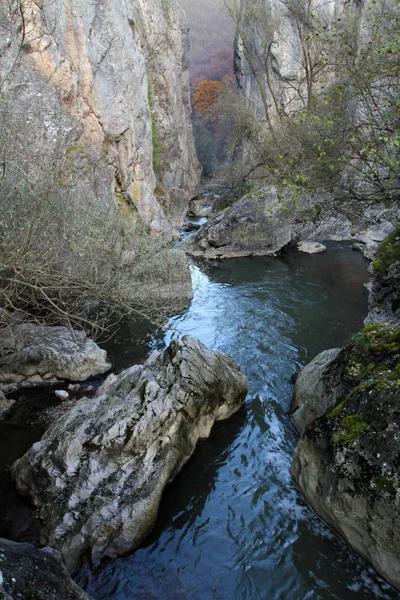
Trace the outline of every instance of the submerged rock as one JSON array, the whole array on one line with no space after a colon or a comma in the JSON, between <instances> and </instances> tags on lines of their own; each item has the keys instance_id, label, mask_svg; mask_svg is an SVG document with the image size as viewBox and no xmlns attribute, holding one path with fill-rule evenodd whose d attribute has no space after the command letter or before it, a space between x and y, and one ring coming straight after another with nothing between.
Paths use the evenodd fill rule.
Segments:
<instances>
[{"instance_id":1,"label":"submerged rock","mask_svg":"<svg viewBox=\"0 0 400 600\"><path fill-rule=\"evenodd\" d=\"M317 242L311 241L302 241L304 242L299 242L297 246L298 251L309 254L315 254L324 252L328 249L322 244Z\"/></svg>"},{"instance_id":2,"label":"submerged rock","mask_svg":"<svg viewBox=\"0 0 400 600\"><path fill-rule=\"evenodd\" d=\"M214 422L228 417L244 403L247 390L245 377L230 356L209 350L194 337L186 336L181 340L174 340L163 353L154 352L144 364L131 367L117 376L110 375L93 399L84 399L60 419L11 469L19 492L29 497L37 508L41 524L41 543L57 548L69 570L75 573L86 553L96 565L104 557L116 557L130 552L140 544L151 530L156 518L162 494L168 482L172 480L193 453L197 440L208 436Z\"/></svg>"},{"instance_id":3,"label":"submerged rock","mask_svg":"<svg viewBox=\"0 0 400 600\"><path fill-rule=\"evenodd\" d=\"M307 383L317 382L315 391L310 387L309 397L303 392L297 400L297 409L293 416L296 425L296 417L303 408L309 411L310 419L303 419L300 430L305 426L304 432L295 450L292 467L292 474L306 499L321 517L330 525L386 579L395 587L400 588L400 358L400 328L385 323L368 326L350 342L329 362L329 354L318 357L307 367L309 374L301 373L297 381L304 392ZM328 412L313 420L320 411L320 400L329 407ZM322 367L317 367L319 359Z\"/></svg>"},{"instance_id":4,"label":"submerged rock","mask_svg":"<svg viewBox=\"0 0 400 600\"><path fill-rule=\"evenodd\" d=\"M51 548L38 549L28 543L18 543L0 538L0 598L6 600L17 600L21 599L44 600L90 600L90 596L80 589L71 578L62 562L59 552Z\"/></svg>"},{"instance_id":5,"label":"submerged rock","mask_svg":"<svg viewBox=\"0 0 400 600\"><path fill-rule=\"evenodd\" d=\"M46 376L50 373L60 379L82 381L90 377L102 374L109 370L111 366L107 361L107 354L83 332L76 331L72 332L64 327L47 327L27 323L13 328L8 328L2 331L0 337L0 369L3 373L0 381L14 383L16 374L19 379L19 383L26 378L31 378L37 375Z\"/></svg>"}]
</instances>

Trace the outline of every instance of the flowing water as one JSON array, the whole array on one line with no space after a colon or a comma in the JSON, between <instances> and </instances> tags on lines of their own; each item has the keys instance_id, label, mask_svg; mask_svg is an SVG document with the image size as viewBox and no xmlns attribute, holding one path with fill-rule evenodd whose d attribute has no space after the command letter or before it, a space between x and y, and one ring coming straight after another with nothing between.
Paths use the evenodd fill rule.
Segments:
<instances>
[{"instance_id":1,"label":"flowing water","mask_svg":"<svg viewBox=\"0 0 400 600\"><path fill-rule=\"evenodd\" d=\"M293 390L291 375L323 349L342 345L345 339L360 328L367 309L367 294L363 284L368 280L367 265L361 255L340 244L331 243L326 253L313 256L289 253L279 258L240 259L216 264L205 273L195 266L193 272L195 294L192 304L184 313L172 319L166 333L147 338L146 349L163 348L174 335L194 334L212 349L230 352L248 377L249 392L245 408L229 420L215 425L210 440L200 441L194 455L165 493L155 530L144 545L130 556L112 561L95 572L86 565L77 579L96 600L302 600L398 598L398 594L386 584L320 520L304 502L289 474L291 459L297 436L287 415ZM111 349L119 366L126 366L131 356L132 330L127 330Z\"/></svg>"}]
</instances>

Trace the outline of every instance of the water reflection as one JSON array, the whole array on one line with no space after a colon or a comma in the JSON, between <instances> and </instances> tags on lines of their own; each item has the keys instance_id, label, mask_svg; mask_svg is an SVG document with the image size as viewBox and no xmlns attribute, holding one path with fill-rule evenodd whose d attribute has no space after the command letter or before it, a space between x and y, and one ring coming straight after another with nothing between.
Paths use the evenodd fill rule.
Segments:
<instances>
[{"instance_id":1,"label":"water reflection","mask_svg":"<svg viewBox=\"0 0 400 600\"><path fill-rule=\"evenodd\" d=\"M327 253L309 257L291 253L279 259L246 259L217 264L204 273L194 268L195 297L190 308L170 321L168 330L153 337L148 348L161 348L175 336L192 332L210 347L231 353L248 377L249 395L245 411L217 427L208 441L199 443L196 452L166 493L156 529L145 545L129 557L113 561L98 571L92 573L86 564L78 579L96 600L170 600L260 600L305 600L397 598L398 594L381 580L329 530L304 502L290 478L289 469L296 436L287 416L292 391L291 376L299 366L324 349L341 345L348 336L360 328L366 312L367 295L363 285L368 279L366 265L361 256L338 244L331 244Z\"/></svg>"}]
</instances>

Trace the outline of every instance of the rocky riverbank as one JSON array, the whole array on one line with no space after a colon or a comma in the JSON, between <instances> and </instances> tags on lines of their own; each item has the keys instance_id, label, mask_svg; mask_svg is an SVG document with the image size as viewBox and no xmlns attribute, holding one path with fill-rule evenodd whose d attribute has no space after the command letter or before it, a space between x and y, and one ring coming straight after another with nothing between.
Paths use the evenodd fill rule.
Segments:
<instances>
[{"instance_id":1,"label":"rocky riverbank","mask_svg":"<svg viewBox=\"0 0 400 600\"><path fill-rule=\"evenodd\" d=\"M383 243L373 264L368 325L340 350L328 350L318 356L297 375L291 411L292 421L302 435L296 447L292 465L292 474L306 499L321 517L328 523L390 583L400 590L400 515L399 511L400 485L398 466L400 458L400 332L398 316L398 275L400 266L398 251L398 229ZM375 323L388 318L393 322Z\"/></svg>"},{"instance_id":2,"label":"rocky riverbank","mask_svg":"<svg viewBox=\"0 0 400 600\"><path fill-rule=\"evenodd\" d=\"M223 210L213 214L205 224L192 236L184 242L183 247L189 255L209 259L224 259L251 256L276 255L288 244L296 245L301 242L315 242L323 240L350 241L369 258L373 258L381 241L395 228L400 210L398 206L389 209L379 203L371 207L358 202L338 202L327 194L317 198L306 195L296 200L288 190L281 195L272 187L243 197ZM215 209L219 206L217 201Z\"/></svg>"}]
</instances>

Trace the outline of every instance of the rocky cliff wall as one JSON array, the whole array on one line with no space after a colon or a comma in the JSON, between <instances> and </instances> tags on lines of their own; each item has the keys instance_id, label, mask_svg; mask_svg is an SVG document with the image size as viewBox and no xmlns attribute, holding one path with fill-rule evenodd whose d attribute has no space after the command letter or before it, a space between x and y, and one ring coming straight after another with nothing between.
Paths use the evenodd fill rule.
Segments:
<instances>
[{"instance_id":1,"label":"rocky cliff wall","mask_svg":"<svg viewBox=\"0 0 400 600\"><path fill-rule=\"evenodd\" d=\"M3 146L0 160L7 165L7 177L27 176L31 185L40 183L52 176L58 187L72 192L77 201L94 200L112 209L117 206L126 223L136 222L136 215L154 233L172 234L173 226L179 224L187 208L189 199L197 193L199 174L190 121L187 29L178 0L123 0L90 2L82 0L2 1L4 5L0 27L0 84L6 123L2 128ZM153 156L158 140L157 156Z\"/></svg>"},{"instance_id":2,"label":"rocky cliff wall","mask_svg":"<svg viewBox=\"0 0 400 600\"><path fill-rule=\"evenodd\" d=\"M344 11L354 3L345 4L339 0L332 0L322 3L316 0L306 3L299 0L240 0L240 9L232 12L237 25L235 44L235 71L239 87L258 118L264 119L268 111L272 122L277 121L279 113L284 114L304 106L310 91L308 85L311 79L315 78L317 71L324 72L324 64L313 60L311 56L307 59L307 53L311 51L309 40L310 23L317 24L322 33L343 17ZM306 72L310 65L316 70L312 74Z\"/></svg>"}]
</instances>

